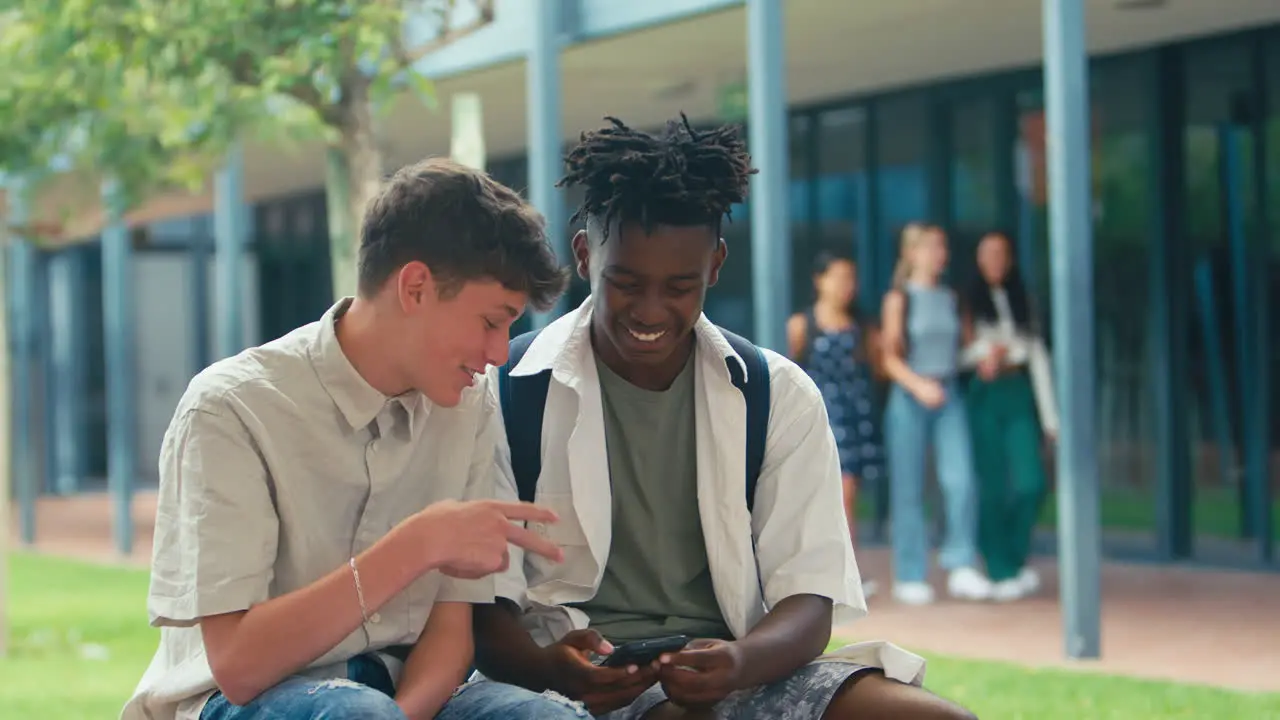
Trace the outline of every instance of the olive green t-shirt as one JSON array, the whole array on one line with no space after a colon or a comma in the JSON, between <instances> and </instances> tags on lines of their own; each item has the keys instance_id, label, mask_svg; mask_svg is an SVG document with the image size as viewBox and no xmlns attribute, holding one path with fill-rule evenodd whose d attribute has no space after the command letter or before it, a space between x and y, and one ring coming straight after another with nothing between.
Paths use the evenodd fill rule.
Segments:
<instances>
[{"instance_id":1,"label":"olive green t-shirt","mask_svg":"<svg viewBox=\"0 0 1280 720\"><path fill-rule=\"evenodd\" d=\"M715 597L698 506L694 390L693 356L668 390L656 392L634 387L596 359L602 394L605 433L612 491L612 543L599 589L594 599L577 605L589 615L591 627L615 643L679 634L704 638L732 638Z\"/></svg>"}]
</instances>

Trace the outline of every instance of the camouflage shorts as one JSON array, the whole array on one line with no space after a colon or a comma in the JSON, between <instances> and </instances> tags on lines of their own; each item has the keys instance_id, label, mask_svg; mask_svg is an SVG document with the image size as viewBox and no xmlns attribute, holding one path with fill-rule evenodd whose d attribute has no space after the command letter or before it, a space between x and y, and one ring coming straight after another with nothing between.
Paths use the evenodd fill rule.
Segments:
<instances>
[{"instance_id":1,"label":"camouflage shorts","mask_svg":"<svg viewBox=\"0 0 1280 720\"><path fill-rule=\"evenodd\" d=\"M783 680L767 685L735 692L715 706L714 713L717 720L742 720L767 717L771 720L820 720L835 694L849 679L861 673L878 669L858 664L834 661L824 661L809 664ZM644 715L667 699L661 685L654 685L627 707L600 716L600 720L641 720Z\"/></svg>"}]
</instances>

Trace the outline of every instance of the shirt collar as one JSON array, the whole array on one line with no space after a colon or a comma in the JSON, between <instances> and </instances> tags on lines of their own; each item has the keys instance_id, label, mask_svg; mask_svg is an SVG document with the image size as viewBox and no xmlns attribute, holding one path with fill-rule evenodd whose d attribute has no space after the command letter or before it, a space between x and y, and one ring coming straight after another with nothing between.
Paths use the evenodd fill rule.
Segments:
<instances>
[{"instance_id":1,"label":"shirt collar","mask_svg":"<svg viewBox=\"0 0 1280 720\"><path fill-rule=\"evenodd\" d=\"M594 304L593 297L588 296L579 307L567 313L545 327L531 343L522 359L510 372L513 377L537 374L549 369L561 380L578 377L583 364L592 362L589 330ZM745 362L729 343L720 329L701 313L693 328L700 353L736 362L746 378L747 368ZM725 379L731 379L727 364L721 361L718 365Z\"/></svg>"},{"instance_id":2,"label":"shirt collar","mask_svg":"<svg viewBox=\"0 0 1280 720\"><path fill-rule=\"evenodd\" d=\"M399 402L409 417L411 431L415 432L429 409L424 397L418 391L411 391L390 399L369 384L353 366L340 345L336 336L336 324L351 305L352 297L344 297L335 303L322 317L318 324L309 355L318 379L352 429L362 429L372 423L390 402Z\"/></svg>"}]
</instances>

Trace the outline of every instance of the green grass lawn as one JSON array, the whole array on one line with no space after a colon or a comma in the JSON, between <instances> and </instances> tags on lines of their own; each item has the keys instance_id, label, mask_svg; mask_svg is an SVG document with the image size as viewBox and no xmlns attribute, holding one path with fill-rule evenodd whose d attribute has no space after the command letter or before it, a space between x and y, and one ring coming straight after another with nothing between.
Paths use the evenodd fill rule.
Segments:
<instances>
[{"instance_id":1,"label":"green grass lawn","mask_svg":"<svg viewBox=\"0 0 1280 720\"><path fill-rule=\"evenodd\" d=\"M0 661L0 718L39 718L46 720L115 718L155 651L156 632L147 627L145 611L146 574L140 571L111 568L16 553L11 559L11 657ZM930 656L929 688L962 703L985 719L1081 720L1186 718L1230 720L1280 718L1280 695L1251 695L1213 689L1057 670L1032 670L1012 665Z\"/></svg>"}]
</instances>

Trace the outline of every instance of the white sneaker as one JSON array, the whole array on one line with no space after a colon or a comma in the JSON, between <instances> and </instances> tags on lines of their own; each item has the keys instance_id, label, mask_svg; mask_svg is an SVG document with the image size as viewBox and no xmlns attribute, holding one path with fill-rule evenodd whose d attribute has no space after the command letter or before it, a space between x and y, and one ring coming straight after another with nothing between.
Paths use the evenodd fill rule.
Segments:
<instances>
[{"instance_id":1,"label":"white sneaker","mask_svg":"<svg viewBox=\"0 0 1280 720\"><path fill-rule=\"evenodd\" d=\"M977 570L971 567L963 567L952 570L949 576L947 585L949 593L953 598L967 600L985 600L990 598L992 593L992 585L989 579Z\"/></svg>"},{"instance_id":2,"label":"white sneaker","mask_svg":"<svg viewBox=\"0 0 1280 720\"><path fill-rule=\"evenodd\" d=\"M876 594L879 588L878 582L874 580L862 580L862 589L864 594L864 598L870 598Z\"/></svg>"},{"instance_id":3,"label":"white sneaker","mask_svg":"<svg viewBox=\"0 0 1280 720\"><path fill-rule=\"evenodd\" d=\"M1041 579L1038 571L1029 566L1024 566L1015 579L1023 589L1024 593L1027 595L1033 594L1039 590L1041 586Z\"/></svg>"},{"instance_id":4,"label":"white sneaker","mask_svg":"<svg viewBox=\"0 0 1280 720\"><path fill-rule=\"evenodd\" d=\"M892 596L898 603L917 606L931 604L935 598L934 590L927 582L897 582L893 585Z\"/></svg>"},{"instance_id":5,"label":"white sneaker","mask_svg":"<svg viewBox=\"0 0 1280 720\"><path fill-rule=\"evenodd\" d=\"M1019 579L1015 578L998 582L992 586L991 595L991 599L997 602L1009 602L1021 599L1028 594L1026 589Z\"/></svg>"}]
</instances>

